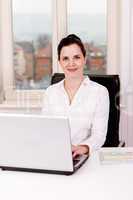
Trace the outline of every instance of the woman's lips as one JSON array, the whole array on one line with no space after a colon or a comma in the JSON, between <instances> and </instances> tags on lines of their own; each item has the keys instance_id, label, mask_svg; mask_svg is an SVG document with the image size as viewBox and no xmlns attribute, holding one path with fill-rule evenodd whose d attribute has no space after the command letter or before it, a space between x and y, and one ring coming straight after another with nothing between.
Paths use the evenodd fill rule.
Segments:
<instances>
[{"instance_id":1,"label":"woman's lips","mask_svg":"<svg viewBox=\"0 0 133 200\"><path fill-rule=\"evenodd\" d=\"M78 69L76 68L72 68L70 69L66 69L70 72L74 72Z\"/></svg>"}]
</instances>

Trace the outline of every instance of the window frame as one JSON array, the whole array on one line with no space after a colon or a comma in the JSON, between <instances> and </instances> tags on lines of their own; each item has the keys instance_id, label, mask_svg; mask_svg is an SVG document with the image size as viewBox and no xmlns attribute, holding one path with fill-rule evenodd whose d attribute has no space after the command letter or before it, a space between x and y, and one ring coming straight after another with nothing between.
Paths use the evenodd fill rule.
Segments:
<instances>
[{"instance_id":1,"label":"window frame","mask_svg":"<svg viewBox=\"0 0 133 200\"><path fill-rule=\"evenodd\" d=\"M13 104L21 107L25 105L24 100L28 98L28 105L32 105L41 107L42 96L44 91L42 90L16 90L14 86L13 57L13 50L12 43L13 45L12 22L12 9L11 0L0 0L0 16L1 32L0 36L1 46L2 51L0 56L1 56L1 63L0 69L2 72L2 82L1 84L4 97L3 97L7 105ZM119 51L119 42L120 30L119 26L120 16L120 4L121 0L107 0L107 42L108 46L107 51L107 74L115 74L119 72L119 64L120 60ZM52 25L54 32L52 39L52 43L53 47L52 51L53 67L53 73L58 72L62 72L61 68L58 63L57 54L57 45L61 38L67 34L67 0L54 0L52 6L53 11L52 14L53 23ZM18 97L24 97L20 99L23 100L23 104ZM19 104L18 102L19 99Z\"/></svg>"}]
</instances>

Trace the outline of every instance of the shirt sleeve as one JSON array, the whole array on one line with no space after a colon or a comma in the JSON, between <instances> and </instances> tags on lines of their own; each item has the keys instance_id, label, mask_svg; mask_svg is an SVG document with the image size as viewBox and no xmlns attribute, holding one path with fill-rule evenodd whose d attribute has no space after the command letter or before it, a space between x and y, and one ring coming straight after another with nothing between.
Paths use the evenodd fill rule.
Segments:
<instances>
[{"instance_id":1,"label":"shirt sleeve","mask_svg":"<svg viewBox=\"0 0 133 200\"><path fill-rule=\"evenodd\" d=\"M80 143L80 145L87 145L89 146L90 154L94 151L97 150L104 144L106 137L108 125L109 109L109 97L108 90L106 88L102 88L102 91L100 93L100 97L98 99L97 103L96 108L93 119L92 119L91 136Z\"/></svg>"}]
</instances>

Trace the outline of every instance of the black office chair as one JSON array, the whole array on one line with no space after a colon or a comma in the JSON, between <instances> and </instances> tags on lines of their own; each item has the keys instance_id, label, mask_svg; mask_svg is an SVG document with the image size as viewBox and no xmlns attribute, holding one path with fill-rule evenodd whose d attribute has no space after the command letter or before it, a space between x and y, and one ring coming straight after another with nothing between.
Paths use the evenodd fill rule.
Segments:
<instances>
[{"instance_id":1,"label":"black office chair","mask_svg":"<svg viewBox=\"0 0 133 200\"><path fill-rule=\"evenodd\" d=\"M90 79L104 86L108 89L109 93L110 103L110 110L109 114L108 127L106 140L103 146L104 147L116 147L121 146L121 147L125 146L125 142L120 141L119 138L119 130L120 112L120 95L119 97L120 89L120 83L119 76L117 75L89 75ZM52 84L56 83L60 81L64 78L64 74L62 73L56 73L52 76L51 83Z\"/></svg>"}]
</instances>

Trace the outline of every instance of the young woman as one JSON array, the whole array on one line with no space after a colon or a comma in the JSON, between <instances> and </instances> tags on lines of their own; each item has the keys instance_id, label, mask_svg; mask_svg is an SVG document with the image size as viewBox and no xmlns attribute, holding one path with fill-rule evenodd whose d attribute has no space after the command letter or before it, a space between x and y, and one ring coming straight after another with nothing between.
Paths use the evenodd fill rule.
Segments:
<instances>
[{"instance_id":1,"label":"young woman","mask_svg":"<svg viewBox=\"0 0 133 200\"><path fill-rule=\"evenodd\" d=\"M80 38L73 34L71 34L61 40L58 46L58 57L59 63L63 70L66 78L62 81L53 85L49 86L46 91L44 97L44 103L43 112L45 112L53 115L57 115L68 116L70 123L72 144L73 157L84 154L89 154L93 151L100 148L104 143L106 136L108 120L109 110L109 97L107 89L103 86L95 82L90 80L88 76L84 76L83 73L84 66L86 62L86 52L83 44Z\"/></svg>"}]
</instances>

